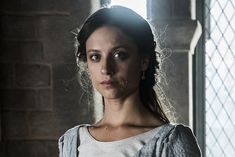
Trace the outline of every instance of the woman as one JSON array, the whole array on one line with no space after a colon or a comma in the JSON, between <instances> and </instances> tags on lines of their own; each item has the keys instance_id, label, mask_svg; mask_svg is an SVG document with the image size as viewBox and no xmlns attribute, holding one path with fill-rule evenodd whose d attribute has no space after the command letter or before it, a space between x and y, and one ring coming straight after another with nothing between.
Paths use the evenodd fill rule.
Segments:
<instances>
[{"instance_id":1,"label":"woman","mask_svg":"<svg viewBox=\"0 0 235 157\"><path fill-rule=\"evenodd\" d=\"M182 125L176 125L170 124L168 119L160 106L160 102L153 88L156 83L157 72L159 68L159 63L156 58L157 53L155 52L156 44L150 26L146 20L131 10L127 8L119 6L114 6L109 8L102 8L93 14L86 20L77 37L78 44L77 51L77 60L81 70L82 63L86 65L88 70L88 74L93 87L102 95L104 106L104 111L103 118L95 124L89 125L79 125L67 131L59 140L60 157L111 157L140 157L181 156L200 156L200 151L194 136L189 128Z\"/></svg>"}]
</instances>

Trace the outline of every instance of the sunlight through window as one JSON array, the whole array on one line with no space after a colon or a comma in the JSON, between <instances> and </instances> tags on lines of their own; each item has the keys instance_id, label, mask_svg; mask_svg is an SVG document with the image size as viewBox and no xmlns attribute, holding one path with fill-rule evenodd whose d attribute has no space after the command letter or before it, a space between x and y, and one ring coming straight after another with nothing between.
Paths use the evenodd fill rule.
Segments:
<instances>
[{"instance_id":1,"label":"sunlight through window","mask_svg":"<svg viewBox=\"0 0 235 157\"><path fill-rule=\"evenodd\" d=\"M111 3L111 5L119 5L127 7L133 10L139 14L146 19L147 17L147 13L146 0L112 0Z\"/></svg>"},{"instance_id":2,"label":"sunlight through window","mask_svg":"<svg viewBox=\"0 0 235 157\"><path fill-rule=\"evenodd\" d=\"M205 45L206 53L206 122L206 156L208 157L235 156L235 87L235 31L234 27L235 23L235 5L234 0L215 0L211 1L207 1L206 6L207 11L205 16L210 24L205 28L205 32L209 34L208 38Z\"/></svg>"}]
</instances>

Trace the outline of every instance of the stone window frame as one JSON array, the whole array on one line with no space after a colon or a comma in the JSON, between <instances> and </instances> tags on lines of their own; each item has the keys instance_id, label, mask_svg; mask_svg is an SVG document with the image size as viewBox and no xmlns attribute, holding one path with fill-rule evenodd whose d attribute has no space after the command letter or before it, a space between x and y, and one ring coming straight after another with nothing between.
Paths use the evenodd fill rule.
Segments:
<instances>
[{"instance_id":1,"label":"stone window frame","mask_svg":"<svg viewBox=\"0 0 235 157\"><path fill-rule=\"evenodd\" d=\"M193 102L194 110L193 108L194 114L193 120L194 128L194 132L197 137L198 142L202 153L202 157L206 155L206 141L205 134L206 136L205 127L206 122L205 119L205 42L207 37L208 39L209 35L204 33L206 32L202 31L202 35L197 45L193 59L193 79L194 77L193 84ZM205 19L205 0L197 0L196 3L196 19L200 21L202 28L203 31L205 27L205 25L210 25L210 20L209 18ZM210 1L211 0L206 0L206 1Z\"/></svg>"}]
</instances>

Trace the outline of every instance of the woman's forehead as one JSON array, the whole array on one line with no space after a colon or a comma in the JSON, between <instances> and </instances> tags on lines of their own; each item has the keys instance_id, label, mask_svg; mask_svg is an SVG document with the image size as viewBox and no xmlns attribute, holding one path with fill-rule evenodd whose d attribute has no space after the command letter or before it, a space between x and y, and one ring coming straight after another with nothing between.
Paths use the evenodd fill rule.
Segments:
<instances>
[{"instance_id":1,"label":"woman's forehead","mask_svg":"<svg viewBox=\"0 0 235 157\"><path fill-rule=\"evenodd\" d=\"M133 43L133 40L126 34L120 29L119 28L114 26L109 26L109 25L107 26L103 26L96 29L89 37L87 41L99 42L100 41L104 40L108 40L108 41L113 43L120 44Z\"/></svg>"}]
</instances>

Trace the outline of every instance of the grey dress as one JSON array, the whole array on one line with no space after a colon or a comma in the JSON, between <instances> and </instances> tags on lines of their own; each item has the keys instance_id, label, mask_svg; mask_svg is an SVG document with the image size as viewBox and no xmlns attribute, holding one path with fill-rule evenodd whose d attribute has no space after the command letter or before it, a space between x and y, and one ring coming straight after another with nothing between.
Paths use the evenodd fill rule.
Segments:
<instances>
[{"instance_id":1,"label":"grey dress","mask_svg":"<svg viewBox=\"0 0 235 157\"><path fill-rule=\"evenodd\" d=\"M194 135L193 134L190 128L187 127L180 124L176 125L168 123L161 126L157 130L155 136L138 151L133 157L200 157L201 153ZM65 134L60 137L59 142L59 157L78 157L79 153L77 149L79 145L79 141L78 132L80 127L86 125L86 124L82 125L79 125L73 128L68 130Z\"/></svg>"}]
</instances>

